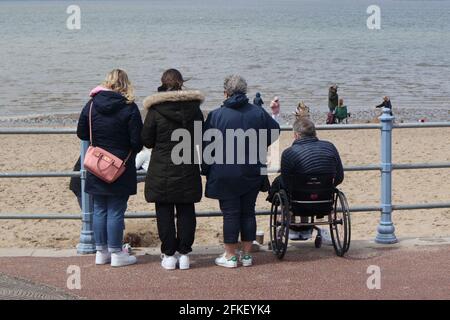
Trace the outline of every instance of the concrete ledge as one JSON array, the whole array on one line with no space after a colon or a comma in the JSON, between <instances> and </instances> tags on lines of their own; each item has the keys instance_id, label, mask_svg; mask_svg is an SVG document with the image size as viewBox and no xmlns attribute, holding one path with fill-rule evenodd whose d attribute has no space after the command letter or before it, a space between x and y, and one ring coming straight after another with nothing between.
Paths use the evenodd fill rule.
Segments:
<instances>
[{"instance_id":1,"label":"concrete ledge","mask_svg":"<svg viewBox=\"0 0 450 320\"><path fill-rule=\"evenodd\" d=\"M400 238L398 243L389 245L376 243L372 240L355 240L351 242L350 252L354 250L361 251L370 251L380 249L423 249L435 246L450 245L450 237L425 237L420 238ZM33 248L0 248L0 257L39 257L59 258L79 256L76 249ZM194 246L192 255L203 255L220 254L224 251L222 245L209 245L207 246ZM140 256L147 255L156 256L160 255L160 247L153 247L149 248L143 247L133 249L133 254ZM290 241L289 250L294 250L314 246L311 240L308 241ZM266 245L260 247L260 251L269 251Z\"/></svg>"}]
</instances>

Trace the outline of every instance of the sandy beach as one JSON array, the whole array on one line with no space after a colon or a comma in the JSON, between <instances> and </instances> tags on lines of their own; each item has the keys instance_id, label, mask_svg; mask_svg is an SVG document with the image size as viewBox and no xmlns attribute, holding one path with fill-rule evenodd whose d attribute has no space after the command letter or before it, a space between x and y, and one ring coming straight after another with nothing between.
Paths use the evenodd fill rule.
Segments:
<instances>
[{"instance_id":1,"label":"sandy beach","mask_svg":"<svg viewBox=\"0 0 450 320\"><path fill-rule=\"evenodd\" d=\"M2 136L2 156L0 160L0 172L29 171L70 171L79 154L79 140L73 135L51 135L41 136L31 135L11 136ZM12 213L77 213L79 210L76 199L68 188L68 178L46 178L44 179L2 179L0 183L0 192L1 214ZM13 220L0 220L0 247L38 247L71 248L78 244L81 221ZM394 130L394 163L431 162L450 162L450 149L447 144L450 139L450 129L435 128L418 130L404 129ZM449 201L449 191L450 170L446 169L395 171L393 177L394 189L393 200L394 204L437 202ZM345 166L379 163L379 130L361 130L359 131L319 131L319 138L331 141L338 147ZM396 226L396 236L401 237L450 236L450 209L444 209L394 212L393 218ZM380 191L379 172L348 172L341 188L347 195L350 206L378 205ZM378 211L369 213L353 213L352 218L352 239L371 239L375 238L379 215ZM222 218L199 218L195 244L220 244L222 236ZM159 246L155 219L129 219L126 223L126 232L138 233L142 238L144 246ZM128 212L148 212L154 210L154 205L145 202L143 194L144 184L139 184L138 194L130 198ZM216 200L204 198L197 206L197 211L210 210L218 210L218 204ZM268 217L258 217L258 229L266 231L266 240L268 237ZM292 134L287 132L281 135L281 151L292 142ZM269 209L269 203L265 201L266 194L260 194L256 208L264 210ZM53 162L54 167L48 166Z\"/></svg>"}]
</instances>

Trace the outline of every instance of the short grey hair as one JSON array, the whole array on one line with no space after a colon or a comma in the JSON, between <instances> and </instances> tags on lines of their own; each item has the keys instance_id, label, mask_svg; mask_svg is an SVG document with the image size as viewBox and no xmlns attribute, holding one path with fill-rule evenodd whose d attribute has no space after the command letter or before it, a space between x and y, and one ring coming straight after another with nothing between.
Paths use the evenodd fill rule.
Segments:
<instances>
[{"instance_id":1,"label":"short grey hair","mask_svg":"<svg viewBox=\"0 0 450 320\"><path fill-rule=\"evenodd\" d=\"M225 93L229 96L231 96L238 93L245 94L247 93L247 84L246 80L242 77L238 75L234 74L234 75L227 76L224 81L224 89Z\"/></svg>"},{"instance_id":2,"label":"short grey hair","mask_svg":"<svg viewBox=\"0 0 450 320\"><path fill-rule=\"evenodd\" d=\"M293 127L294 132L298 134L303 137L316 137L316 131L314 123L309 119L307 118L302 118L298 119L294 122Z\"/></svg>"}]
</instances>

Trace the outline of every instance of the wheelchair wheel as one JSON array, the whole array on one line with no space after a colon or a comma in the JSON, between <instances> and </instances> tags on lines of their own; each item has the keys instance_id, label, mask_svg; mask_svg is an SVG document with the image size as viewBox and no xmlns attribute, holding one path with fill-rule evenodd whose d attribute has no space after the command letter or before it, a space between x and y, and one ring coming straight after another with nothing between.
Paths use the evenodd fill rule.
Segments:
<instances>
[{"instance_id":1,"label":"wheelchair wheel","mask_svg":"<svg viewBox=\"0 0 450 320\"><path fill-rule=\"evenodd\" d=\"M319 236L316 236L314 243L315 244L315 248L321 248L322 244L322 237L318 235Z\"/></svg>"},{"instance_id":2,"label":"wheelchair wheel","mask_svg":"<svg viewBox=\"0 0 450 320\"><path fill-rule=\"evenodd\" d=\"M346 198L344 194L340 191L336 191L334 206L333 212L331 213L330 226L330 230L333 246L337 255L341 257L349 250L351 237L351 228L350 215L348 203Z\"/></svg>"},{"instance_id":3,"label":"wheelchair wheel","mask_svg":"<svg viewBox=\"0 0 450 320\"><path fill-rule=\"evenodd\" d=\"M275 194L272 200L271 212L270 221L270 238L272 250L275 255L280 259L282 259L286 252L288 243L289 235L290 215L288 205L288 199L286 194L283 189Z\"/></svg>"}]
</instances>

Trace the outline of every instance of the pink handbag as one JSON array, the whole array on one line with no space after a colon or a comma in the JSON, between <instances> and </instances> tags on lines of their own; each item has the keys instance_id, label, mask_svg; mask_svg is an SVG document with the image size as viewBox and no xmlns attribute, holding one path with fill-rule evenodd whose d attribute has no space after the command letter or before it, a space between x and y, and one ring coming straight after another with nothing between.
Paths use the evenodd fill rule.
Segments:
<instances>
[{"instance_id":1,"label":"pink handbag","mask_svg":"<svg viewBox=\"0 0 450 320\"><path fill-rule=\"evenodd\" d=\"M85 156L84 161L84 168L92 174L107 183L112 183L116 181L124 172L126 168L125 165L131 155L131 150L126 159L122 160L111 153L99 147L93 147L92 128L92 110L93 102L91 102L89 113L90 145Z\"/></svg>"}]
</instances>

